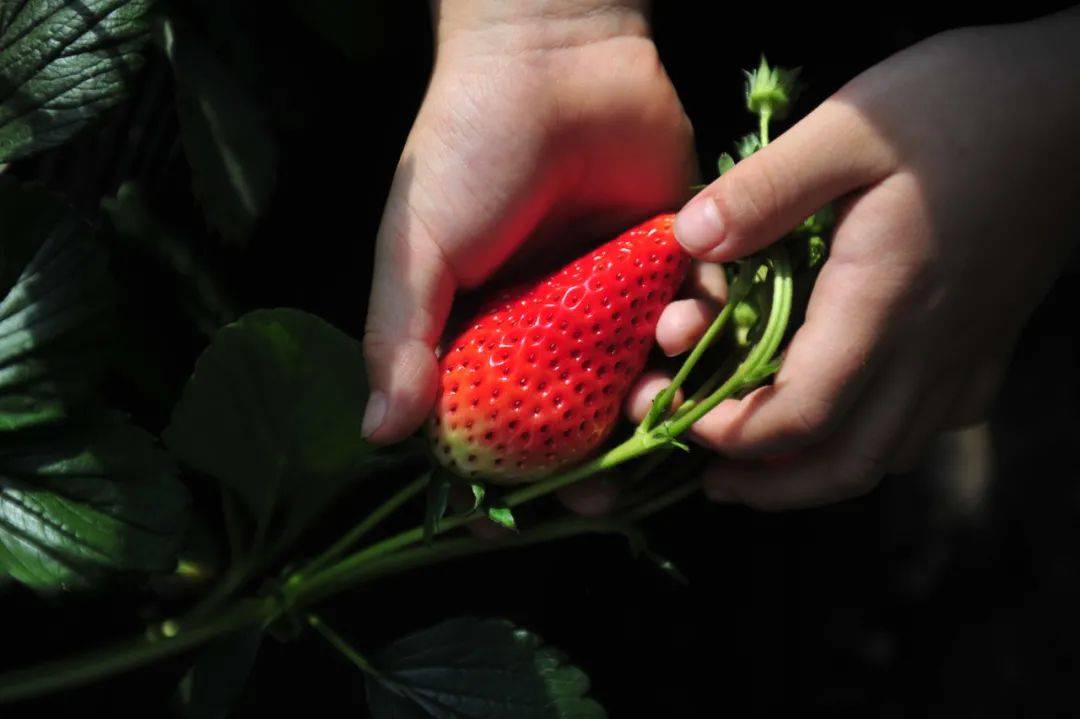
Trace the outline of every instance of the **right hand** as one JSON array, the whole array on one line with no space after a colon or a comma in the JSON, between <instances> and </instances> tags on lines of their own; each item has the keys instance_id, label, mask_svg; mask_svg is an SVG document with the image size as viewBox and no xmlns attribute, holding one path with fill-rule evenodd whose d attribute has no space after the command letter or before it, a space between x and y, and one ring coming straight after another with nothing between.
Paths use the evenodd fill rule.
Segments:
<instances>
[{"instance_id":1,"label":"right hand","mask_svg":"<svg viewBox=\"0 0 1080 719\"><path fill-rule=\"evenodd\" d=\"M428 92L402 152L377 237L374 277L364 341L372 392L362 432L371 441L382 445L404 439L425 420L434 402L437 384L436 344L440 340L456 289L478 286L525 243L614 232L651 213L679 205L695 175L691 127L659 59L640 3L554 0L512 3L463 0L437 7L437 57Z\"/></svg>"}]
</instances>

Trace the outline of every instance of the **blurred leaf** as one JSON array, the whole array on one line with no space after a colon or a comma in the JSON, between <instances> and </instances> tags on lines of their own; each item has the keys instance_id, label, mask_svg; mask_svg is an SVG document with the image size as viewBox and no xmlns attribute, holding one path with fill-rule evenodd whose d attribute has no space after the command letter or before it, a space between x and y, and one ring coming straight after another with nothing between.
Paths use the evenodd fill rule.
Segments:
<instances>
[{"instance_id":1,"label":"blurred leaf","mask_svg":"<svg viewBox=\"0 0 1080 719\"><path fill-rule=\"evenodd\" d=\"M148 14L154 0L0 0L0 163L23 158L66 141L104 111L123 100L143 62L141 51L148 34Z\"/></svg>"},{"instance_id":2,"label":"blurred leaf","mask_svg":"<svg viewBox=\"0 0 1080 719\"><path fill-rule=\"evenodd\" d=\"M177 102L182 141L192 172L194 192L205 210L209 222L228 242L241 243L248 241L256 220L265 213L274 191L278 148L267 118L244 86L236 80L201 41L191 33L167 21L162 25L162 45L174 69L177 89Z\"/></svg>"},{"instance_id":3,"label":"blurred leaf","mask_svg":"<svg viewBox=\"0 0 1080 719\"><path fill-rule=\"evenodd\" d=\"M586 696L590 684L586 673L568 663L565 656L554 648L545 646L535 634L504 621L457 617L399 640L373 659L379 676L366 675L371 713L375 719L417 719L431 717L438 719L602 719L607 714L596 701Z\"/></svg>"},{"instance_id":4,"label":"blurred leaf","mask_svg":"<svg viewBox=\"0 0 1080 719\"><path fill-rule=\"evenodd\" d=\"M262 532L282 546L292 540L349 483L363 478L393 458L393 450L381 454L361 438L360 429L368 393L360 344L318 317L297 310L275 309L254 311L222 329L198 361L164 436L169 447L188 465L219 480L237 495Z\"/></svg>"},{"instance_id":5,"label":"blurred leaf","mask_svg":"<svg viewBox=\"0 0 1080 719\"><path fill-rule=\"evenodd\" d=\"M192 667L184 676L178 688L181 716L187 719L227 719L242 696L244 688L253 669L264 635L262 628L248 628L234 634L222 637L205 646L198 654Z\"/></svg>"},{"instance_id":6,"label":"blurred leaf","mask_svg":"<svg viewBox=\"0 0 1080 719\"><path fill-rule=\"evenodd\" d=\"M0 565L20 582L42 590L68 589L96 584L109 572L165 572L173 570L186 521L188 496L166 454L158 449L151 435L111 418L99 427L68 431L62 436L0 451Z\"/></svg>"},{"instance_id":7,"label":"blurred leaf","mask_svg":"<svg viewBox=\"0 0 1080 719\"><path fill-rule=\"evenodd\" d=\"M109 341L100 331L112 301L104 250L88 237L91 230L48 193L0 179L0 283L6 294L0 302L0 434L59 423L69 416L74 406L82 402L95 384Z\"/></svg>"}]
</instances>

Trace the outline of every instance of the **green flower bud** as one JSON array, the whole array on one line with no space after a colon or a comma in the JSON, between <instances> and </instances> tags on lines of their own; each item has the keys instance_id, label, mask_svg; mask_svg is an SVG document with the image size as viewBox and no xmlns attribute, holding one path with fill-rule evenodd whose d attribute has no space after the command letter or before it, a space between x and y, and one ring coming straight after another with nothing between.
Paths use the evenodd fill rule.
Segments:
<instances>
[{"instance_id":1,"label":"green flower bud","mask_svg":"<svg viewBox=\"0 0 1080 719\"><path fill-rule=\"evenodd\" d=\"M796 82L799 70L789 70L781 68L771 68L763 55L760 64L756 70L746 72L746 100L748 109L755 114L766 113L774 118L780 119L786 114L797 93Z\"/></svg>"},{"instance_id":2,"label":"green flower bud","mask_svg":"<svg viewBox=\"0 0 1080 719\"><path fill-rule=\"evenodd\" d=\"M753 154L761 148L761 142L759 136L755 133L751 133L739 139L736 144L736 149L739 155L740 159L745 159Z\"/></svg>"}]
</instances>

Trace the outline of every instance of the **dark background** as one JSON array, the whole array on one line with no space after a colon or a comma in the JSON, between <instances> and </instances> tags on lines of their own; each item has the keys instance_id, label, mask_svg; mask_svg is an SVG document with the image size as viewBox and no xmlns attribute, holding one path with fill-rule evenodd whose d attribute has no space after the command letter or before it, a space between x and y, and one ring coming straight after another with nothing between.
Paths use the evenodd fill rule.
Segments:
<instances>
[{"instance_id":1,"label":"dark background","mask_svg":"<svg viewBox=\"0 0 1080 719\"><path fill-rule=\"evenodd\" d=\"M1024 334L990 427L942 440L923 470L889 479L867 498L820 510L769 515L692 500L647 523L656 549L678 565L691 582L684 587L630 556L621 540L589 538L433 569L335 599L324 611L333 624L367 650L450 615L505 616L535 630L586 669L611 717L781 716L1062 716L1079 711L1080 495L1074 451L1080 428L1075 307L1080 285L1068 274L1052 292ZM359 337L370 274L373 237L400 147L422 97L431 61L429 20L406 3L356 3L339 26L352 51L341 53L280 5L228 2L208 27L218 47L270 110L281 147L277 199L246 250L223 248L207 235L188 191L188 178L169 111L155 120L162 140L119 176L115 157L137 106L152 93L170 94L167 67L151 61L135 99L106 126L56 154L12 168L15 175L43 180L89 211L124 178L138 176L151 191L158 215L190 234L194 253L221 279L237 309L291 305L314 312ZM750 126L741 104L741 68L753 67L762 51L777 65L801 65L808 88L797 109L804 112L861 70L920 39L952 26L1033 18L1053 5L950 10L944 4L842 9L810 4L801 10L750 5L659 2L654 27L662 56L695 127L704 170ZM184 316L173 277L121 252L116 264L131 299L117 337L141 366L116 382L115 394L145 425L159 430L205 339ZM141 594L43 600L18 589L3 595L1 668L11 668L137 631L141 620L174 608ZM236 717L295 711L310 716L365 716L362 677L312 637L289 643L266 641ZM3 718L58 711L64 716L167 717L170 695L185 665L180 660L46 700L0 709ZM350 495L324 524L343 528L388 487L384 485ZM987 289L1009 278L1005 267Z\"/></svg>"}]
</instances>

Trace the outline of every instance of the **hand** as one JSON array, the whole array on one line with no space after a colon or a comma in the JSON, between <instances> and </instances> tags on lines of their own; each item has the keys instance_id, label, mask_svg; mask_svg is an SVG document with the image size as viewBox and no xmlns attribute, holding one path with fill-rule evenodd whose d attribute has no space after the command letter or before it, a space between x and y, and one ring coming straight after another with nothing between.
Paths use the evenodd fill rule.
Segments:
<instances>
[{"instance_id":1,"label":"hand","mask_svg":"<svg viewBox=\"0 0 1080 719\"><path fill-rule=\"evenodd\" d=\"M792 340L775 384L722 404L695 425L694 438L721 453L703 482L710 498L777 510L826 503L868 492L884 473L909 469L937 430L972 423L987 414L1022 324L1048 288L1079 234L1080 164L1080 17L1074 13L1023 25L951 32L917 45L861 75L775 141L709 186L682 210L674 228L681 243L698 258L729 262L768 245L826 203L838 199L842 211L829 256L812 293L805 322ZM712 317L679 301L667 307L656 330L659 343L671 355L691 347ZM629 412L640 420L656 385L631 395Z\"/></svg>"},{"instance_id":2,"label":"hand","mask_svg":"<svg viewBox=\"0 0 1080 719\"><path fill-rule=\"evenodd\" d=\"M679 205L694 174L691 128L657 56L640 3L556 0L510 3L461 0L436 8L438 49L431 84L402 154L378 234L373 286L364 341L372 392L362 431L373 443L402 440L425 420L434 401L437 381L436 350L456 289L478 286L526 242L544 244L558 237L612 232L655 211Z\"/></svg>"}]
</instances>

